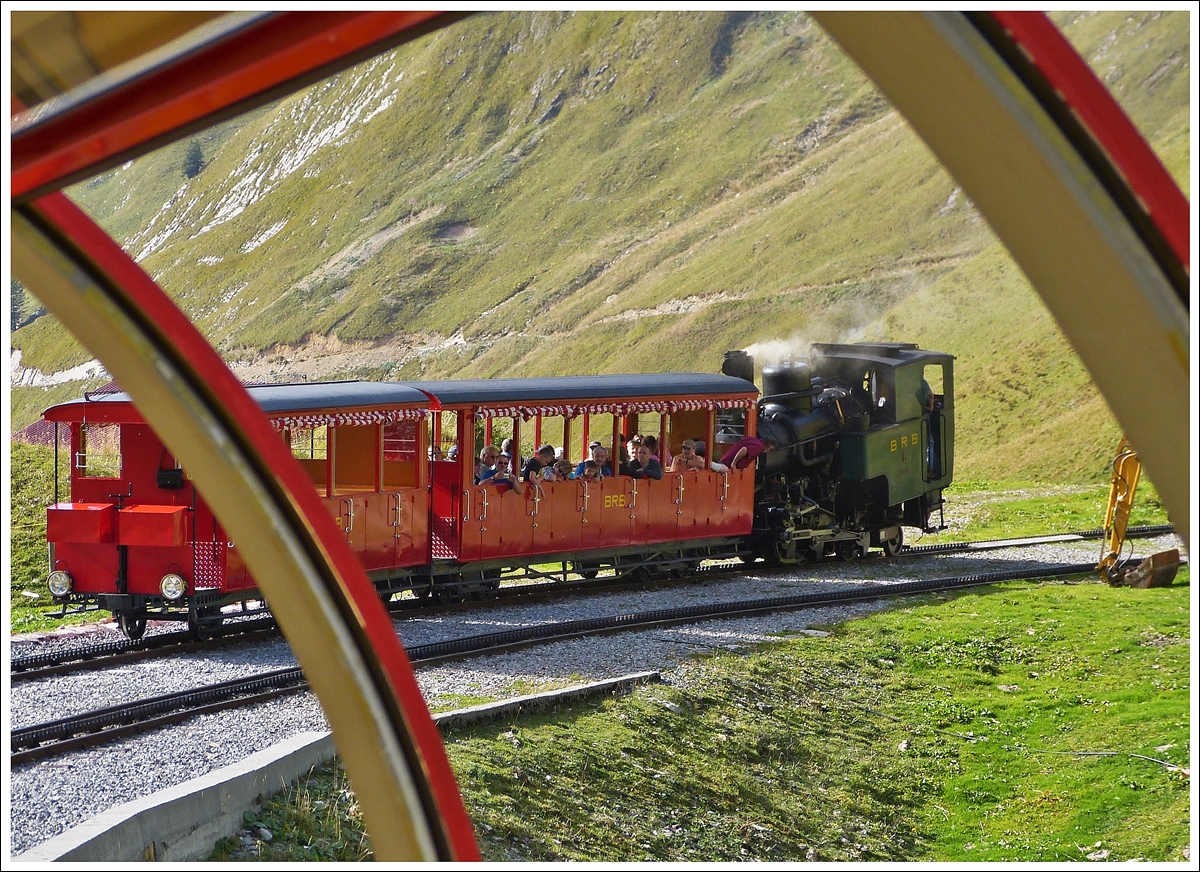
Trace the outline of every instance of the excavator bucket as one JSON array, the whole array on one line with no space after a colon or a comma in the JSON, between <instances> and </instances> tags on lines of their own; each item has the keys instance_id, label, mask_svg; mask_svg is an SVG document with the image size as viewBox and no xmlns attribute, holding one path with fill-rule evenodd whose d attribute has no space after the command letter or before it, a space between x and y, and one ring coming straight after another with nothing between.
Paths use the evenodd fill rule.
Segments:
<instances>
[{"instance_id":1,"label":"excavator bucket","mask_svg":"<svg viewBox=\"0 0 1200 872\"><path fill-rule=\"evenodd\" d=\"M1129 570L1114 567L1105 575L1112 586L1125 586L1139 588L1149 588L1170 586L1176 575L1180 562L1178 549L1173 549L1154 554L1140 563L1137 567Z\"/></svg>"}]
</instances>

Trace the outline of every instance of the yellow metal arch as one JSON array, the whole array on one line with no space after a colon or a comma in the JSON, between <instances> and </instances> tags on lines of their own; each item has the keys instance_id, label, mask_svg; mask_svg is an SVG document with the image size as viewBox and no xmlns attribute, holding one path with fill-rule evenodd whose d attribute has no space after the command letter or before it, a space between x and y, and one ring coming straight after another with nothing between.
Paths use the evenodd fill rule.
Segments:
<instances>
[{"instance_id":1,"label":"yellow metal arch","mask_svg":"<svg viewBox=\"0 0 1200 872\"><path fill-rule=\"evenodd\" d=\"M812 14L872 79L944 165L986 219L1035 288L1074 347L1147 467L1176 527L1189 544L1191 519L1189 317L1170 285L1107 192L1042 107L961 13L821 12Z\"/></svg>"}]
</instances>

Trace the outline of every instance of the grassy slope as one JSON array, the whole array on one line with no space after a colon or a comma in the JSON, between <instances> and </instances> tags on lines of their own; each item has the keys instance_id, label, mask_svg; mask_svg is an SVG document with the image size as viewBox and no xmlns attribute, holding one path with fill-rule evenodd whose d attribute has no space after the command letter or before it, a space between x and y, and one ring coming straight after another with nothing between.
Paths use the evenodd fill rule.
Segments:
<instances>
[{"instance_id":1,"label":"grassy slope","mask_svg":"<svg viewBox=\"0 0 1200 872\"><path fill-rule=\"evenodd\" d=\"M829 637L788 639L747 652L718 652L682 667L663 685L640 688L630 695L457 731L446 738L447 749L485 860L724 861L1061 861L1086 859L1180 861L1189 839L1189 779L1146 758L1188 766L1189 692L1188 576L1185 569L1176 587L1149 591L1109 588L1101 584L1007 584L949 596L915 598L895 609L834 627ZM307 780L269 801L251 820L272 830L273 842L240 852L231 839L219 844L214 859L363 859L362 821L342 777Z\"/></svg>"},{"instance_id":2,"label":"grassy slope","mask_svg":"<svg viewBox=\"0 0 1200 872\"><path fill-rule=\"evenodd\" d=\"M461 329L467 344L356 373L370 378L713 369L721 350L772 340L909 339L959 355L959 474L968 478L1058 480L1102 477L1117 426L1038 299L962 196L931 156L817 27L802 15L547 14L478 16L396 52L360 81L360 69L211 134L205 173L185 186L178 170L184 142L72 192L137 253L171 219L181 228L144 262L230 358L313 333L335 332L343 340L447 336ZM1181 14L1061 13L1056 16L1186 185L1188 150L1187 31ZM392 106L316 155L235 219L195 235L212 218L201 213L235 197L252 174L269 179L305 141L349 106L379 107L382 71L396 91ZM14 336L30 364L53 370L87 356L53 337L53 319L44 318ZM389 229L399 231L368 258L355 244ZM279 234L245 254L239 249L283 220ZM177 205L151 221L161 204L178 195ZM343 270L322 270L341 252ZM558 115L542 120L561 93Z\"/></svg>"}]
</instances>

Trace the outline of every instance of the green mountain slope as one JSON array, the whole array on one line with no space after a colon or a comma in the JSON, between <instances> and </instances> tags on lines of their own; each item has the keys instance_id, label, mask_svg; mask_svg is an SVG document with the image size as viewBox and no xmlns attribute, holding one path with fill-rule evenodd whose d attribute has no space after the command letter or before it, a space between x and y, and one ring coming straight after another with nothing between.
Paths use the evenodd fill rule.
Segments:
<instances>
[{"instance_id":1,"label":"green mountain slope","mask_svg":"<svg viewBox=\"0 0 1200 872\"><path fill-rule=\"evenodd\" d=\"M249 376L346 375L386 378L715 369L725 348L806 350L808 340L909 339L959 355L961 472L969 477L1059 479L1102 475L1118 431L1102 401L1043 307L961 192L900 118L813 22L801 13L564 13L480 14L203 136L204 171L183 179L184 141L70 191L158 279L224 354ZM1062 13L1056 17L1151 139L1176 177L1186 177L1189 156L1187 16L1182 13ZM25 364L53 372L88 358L49 317L13 334Z\"/></svg>"}]
</instances>

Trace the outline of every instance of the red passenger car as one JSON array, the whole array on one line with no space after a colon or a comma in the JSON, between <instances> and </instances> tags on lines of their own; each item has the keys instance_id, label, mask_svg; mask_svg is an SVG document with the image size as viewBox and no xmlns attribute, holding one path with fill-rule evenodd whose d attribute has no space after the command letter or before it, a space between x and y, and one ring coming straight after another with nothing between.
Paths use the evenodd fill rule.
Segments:
<instances>
[{"instance_id":1,"label":"red passenger car","mask_svg":"<svg viewBox=\"0 0 1200 872\"><path fill-rule=\"evenodd\" d=\"M675 373L411 383L431 397L433 441L458 444L457 459L433 461L431 531L431 590L477 591L496 587L501 570L516 566L568 564L584 575L594 575L602 566L646 575L695 566L703 558L736 552L739 538L749 534L753 523L754 470L665 472L661 480L638 479L618 473L593 483L577 480L527 484L521 492L474 482L474 460L483 444L499 444L498 424L528 454L544 443L554 444L572 464L586 458L589 442L598 440L614 460L613 472L619 472L619 449L624 437L645 432L667 448L660 460L679 452L684 439L699 439L714 447L718 430L728 439L753 434L758 391L751 382L723 375Z\"/></svg>"},{"instance_id":2,"label":"red passenger car","mask_svg":"<svg viewBox=\"0 0 1200 872\"><path fill-rule=\"evenodd\" d=\"M148 618L186 620L196 635L205 635L222 621L221 607L241 601L244 610L258 594L240 555L186 475L186 458L172 457L123 392L93 396L47 409L44 419L70 427L70 502L55 502L47 512L47 537L50 543L50 589L65 610L107 609L113 612L127 636L140 638ZM251 387L250 392L295 452L368 568L403 577L428 560L427 464L423 463L428 397L400 384L337 382L333 383Z\"/></svg>"},{"instance_id":3,"label":"red passenger car","mask_svg":"<svg viewBox=\"0 0 1200 872\"><path fill-rule=\"evenodd\" d=\"M754 470L666 472L659 481L616 474L595 480L533 481L518 491L477 484L474 460L482 446L508 435L527 454L548 439L571 461L583 459L590 441L600 441L617 460L623 439L638 432L657 437L663 462L688 439L704 440L715 453L719 442L754 434L757 390L751 382L723 375L660 374L407 383L342 382L250 387L250 392L291 447L385 600L409 588L422 597L455 598L496 588L506 569L541 576L549 563L590 576L605 568L648 575L685 569L708 557L735 554L753 526ZM248 612L257 597L255 582L186 473L186 458L173 458L123 393L92 396L46 410L45 419L71 427L70 502L57 502L48 511L51 591L65 610L110 609L131 639L142 635L147 618L186 620L196 635L205 635L222 622L222 607L238 602Z\"/></svg>"}]
</instances>

